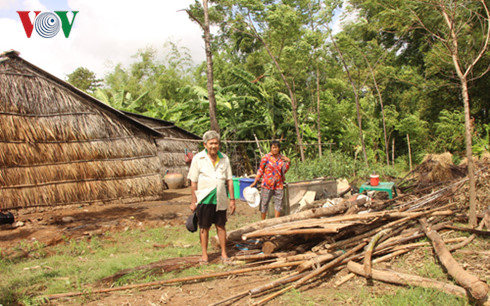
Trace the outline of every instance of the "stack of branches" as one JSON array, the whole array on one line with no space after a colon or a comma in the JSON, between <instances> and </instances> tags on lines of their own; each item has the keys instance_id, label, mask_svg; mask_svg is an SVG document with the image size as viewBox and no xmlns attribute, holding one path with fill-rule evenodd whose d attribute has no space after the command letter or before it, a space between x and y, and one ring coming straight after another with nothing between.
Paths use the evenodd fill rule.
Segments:
<instances>
[{"instance_id":1,"label":"stack of branches","mask_svg":"<svg viewBox=\"0 0 490 306\"><path fill-rule=\"evenodd\" d=\"M207 279L267 270L282 270L286 275L267 284L241 292L216 303L214 305L234 303L248 296L254 299L254 305L261 305L292 289L300 290L305 287L314 286L327 276L346 268L351 272L336 283L337 287L357 275L396 284L435 288L451 294L468 297L480 301L486 298L489 290L488 285L462 268L453 258L450 252L463 247L472 241L476 235L489 235L490 221L490 206L485 213L477 229L457 227L452 225L451 218L465 213L467 208L452 200L460 193L464 193L464 187L467 179L463 178L426 194L418 199L403 203L397 203L390 208L376 211L365 209L363 200L344 200L335 206L313 209L292 215L260 221L235 230L228 234L228 239L236 244L244 241L261 241L262 250L242 250L232 257L237 262L244 262L243 266L235 270L127 286L116 288L108 288L101 292L159 286L166 284ZM409 274L373 269L373 264L389 260L411 251L431 244L440 260L457 285ZM471 232L472 236L447 239L442 239L438 232L447 229ZM76 295L80 293L50 295L49 299ZM424 236L429 238L431 242L417 242ZM484 225L488 231L483 230Z\"/></svg>"},{"instance_id":2,"label":"stack of branches","mask_svg":"<svg viewBox=\"0 0 490 306\"><path fill-rule=\"evenodd\" d=\"M339 271L346 267L352 273L335 284L340 285L353 277L354 273L368 278L398 284L436 288L450 294L461 296L469 296L473 299L482 300L488 295L488 285L462 269L452 257L450 252L463 247L472 241L476 235L489 235L489 231L482 231L483 226L490 227L490 208L482 219L478 229L469 229L453 226L449 219L464 212L458 203L449 201L464 185L466 178L432 192L416 201L401 204L395 209L357 214L347 214L328 217L304 218L295 215L283 217L283 222L279 222L275 219L262 221L230 233L230 237L235 238L239 233L244 241L251 238L262 239L263 245L261 254L246 254L242 251L235 259L248 262L252 265L268 265L272 267L296 267L294 271L284 278L269 284L249 290L219 303L226 302L250 295L257 297L269 292L266 297L256 301L254 305L261 305L291 289L296 289L319 280L326 275ZM372 269L372 264L386 261L421 247L430 245L430 242L415 242L425 236L429 237L440 260L445 266L447 270L460 286L421 277L392 271L388 272ZM437 232L446 228L472 232L472 236L443 240ZM347 208L357 204L344 202L338 208L337 214ZM327 212L320 209L314 213L324 216L334 211ZM285 218L295 219L284 223Z\"/></svg>"}]
</instances>

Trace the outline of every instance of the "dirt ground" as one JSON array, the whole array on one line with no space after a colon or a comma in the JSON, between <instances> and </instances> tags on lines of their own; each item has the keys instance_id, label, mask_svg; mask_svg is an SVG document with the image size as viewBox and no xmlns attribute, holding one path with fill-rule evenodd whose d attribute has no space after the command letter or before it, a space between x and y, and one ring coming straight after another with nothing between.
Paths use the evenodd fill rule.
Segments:
<instances>
[{"instance_id":1,"label":"dirt ground","mask_svg":"<svg viewBox=\"0 0 490 306\"><path fill-rule=\"evenodd\" d=\"M64 207L53 209L30 208L14 212L16 219L22 226L14 228L3 226L0 230L0 248L5 256L19 256L19 248L15 248L16 245L36 240L49 246L61 243L66 239L78 239L111 231L123 231L129 228L148 228L164 226L169 224L173 226L184 226L186 218L189 214L190 188L167 190L163 201L144 202L131 204L91 205ZM69 298L51 301L55 305L208 305L245 291L262 285L286 275L288 272L263 271L243 275L175 285L168 285L142 290L117 291L105 294L92 295L88 298ZM370 286L366 286L366 281L357 277L336 289L333 284L347 274L345 270L324 279L323 283L312 288L302 287L303 296L309 296L308 305L358 305L360 300L353 299L352 293L362 287L370 293L393 293L398 287L376 282ZM248 217L251 223L259 220L258 208L250 208L244 201L237 201L237 213L229 217L228 224L233 224L235 218ZM278 299L271 301L267 305L290 305L294 295L284 300ZM237 305L248 305L261 299L246 297L238 301ZM488 258L483 262L484 266L489 264ZM222 266L223 271L233 268ZM301 305L301 299L294 304ZM197 253L194 260L200 258ZM217 258L217 253L210 259Z\"/></svg>"},{"instance_id":2,"label":"dirt ground","mask_svg":"<svg viewBox=\"0 0 490 306\"><path fill-rule=\"evenodd\" d=\"M31 208L14 211L16 226L2 225L0 229L0 249L4 257L14 257L23 256L20 245L37 241L51 247L68 239L79 239L108 232L116 232L123 231L129 228L146 228L162 227L166 225L177 226L184 226L186 219L190 212L190 188L165 190L163 201L142 202L130 204L102 204L49 208ZM247 285L251 288L266 282L269 278L265 278L258 273L226 279L219 279L176 286L167 286L156 289L140 291L126 291L96 296L97 300L82 302L88 305L200 305L211 303L229 296L234 292L241 292L246 289L243 285ZM252 222L258 221L260 217L257 209L249 207L246 202L238 200L236 214L229 217L228 224L233 224L235 218L246 216ZM55 305L80 304L80 298L55 301ZM210 259L218 260L218 253L210 255Z\"/></svg>"},{"instance_id":3,"label":"dirt ground","mask_svg":"<svg viewBox=\"0 0 490 306\"><path fill-rule=\"evenodd\" d=\"M140 227L149 228L167 225L185 224L185 217L189 214L190 194L190 188L165 190L163 201L140 202L129 204L107 204L79 205L50 208L30 208L13 211L16 223L21 222L22 226L12 229L4 225L0 233L0 249L5 250L23 241L32 241L36 240L47 245L53 245L58 243L64 238L76 239L85 236L94 235L110 231L121 231L128 228L135 228Z\"/></svg>"}]
</instances>

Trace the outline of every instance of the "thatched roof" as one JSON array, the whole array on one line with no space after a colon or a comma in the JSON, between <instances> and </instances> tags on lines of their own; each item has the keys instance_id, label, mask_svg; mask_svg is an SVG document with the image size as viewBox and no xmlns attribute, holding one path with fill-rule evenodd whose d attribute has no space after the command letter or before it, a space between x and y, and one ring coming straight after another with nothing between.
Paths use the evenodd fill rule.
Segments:
<instances>
[{"instance_id":1,"label":"thatched roof","mask_svg":"<svg viewBox=\"0 0 490 306\"><path fill-rule=\"evenodd\" d=\"M154 118L146 116L139 114L123 111L124 114L133 119L157 131L166 137L170 137L187 139L192 140L201 140L201 137L195 134L181 128L177 126L172 122L164 120Z\"/></svg>"},{"instance_id":2,"label":"thatched roof","mask_svg":"<svg viewBox=\"0 0 490 306\"><path fill-rule=\"evenodd\" d=\"M115 115L121 120L126 121L131 124L140 129L155 136L160 136L160 133L126 115L125 113L110 106L95 98L81 90L70 84L45 71L20 57L19 52L12 50L1 53L0 56L0 65L2 62L17 61L19 64L24 65L37 74L49 80L54 82L58 85L67 89L87 100L95 106L99 107ZM15 71L6 72L5 70L0 73L15 74ZM34 75L25 74L26 77L30 76L33 77Z\"/></svg>"},{"instance_id":3,"label":"thatched roof","mask_svg":"<svg viewBox=\"0 0 490 306\"><path fill-rule=\"evenodd\" d=\"M154 139L165 137L162 133L124 113L107 105L19 57L18 52L11 51L0 54L0 122L0 198L0 208L15 208L35 206L45 206L112 201L128 202L160 197L163 190L161 171L161 162Z\"/></svg>"}]
</instances>

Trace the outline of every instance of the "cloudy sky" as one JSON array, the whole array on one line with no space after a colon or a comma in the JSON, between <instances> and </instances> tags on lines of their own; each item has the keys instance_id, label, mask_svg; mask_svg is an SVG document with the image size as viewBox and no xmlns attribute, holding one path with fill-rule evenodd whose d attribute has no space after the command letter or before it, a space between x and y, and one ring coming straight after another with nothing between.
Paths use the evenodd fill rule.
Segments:
<instances>
[{"instance_id":1,"label":"cloudy sky","mask_svg":"<svg viewBox=\"0 0 490 306\"><path fill-rule=\"evenodd\" d=\"M191 0L137 0L133 1L111 0L0 0L0 52L12 49L19 51L22 58L62 79L79 67L84 67L94 71L100 79L111 71L115 64L122 63L125 67L130 63L134 54L148 46L162 52L164 43L170 41L189 49L194 62L199 63L205 60L204 46L199 26L190 20L183 10L195 1ZM41 13L52 13L56 11L68 11L68 21L72 21L73 15L72 11L78 11L68 38L65 37L62 30L52 38L44 38L34 29L29 39L17 11L30 11L28 23L36 25L36 17L33 11L41 11ZM338 29L338 18L332 28Z\"/></svg>"},{"instance_id":2,"label":"cloudy sky","mask_svg":"<svg viewBox=\"0 0 490 306\"><path fill-rule=\"evenodd\" d=\"M0 52L12 49L19 51L21 57L62 79L66 79L66 74L73 72L78 67L83 66L95 72L98 77L103 77L117 63L128 64L135 53L140 49L151 46L161 51L166 41L171 41L189 49L194 61L199 62L205 59L204 49L199 26L190 20L185 12L180 10L188 7L194 0L140 0L132 1L110 0L0 0ZM34 28L29 39L17 11L30 11L30 22L35 24L35 16L33 11L49 12L60 11L69 11L67 16L70 23L73 17L71 11L79 11L75 18L69 37L65 37L62 30L53 38L42 38Z\"/></svg>"}]
</instances>

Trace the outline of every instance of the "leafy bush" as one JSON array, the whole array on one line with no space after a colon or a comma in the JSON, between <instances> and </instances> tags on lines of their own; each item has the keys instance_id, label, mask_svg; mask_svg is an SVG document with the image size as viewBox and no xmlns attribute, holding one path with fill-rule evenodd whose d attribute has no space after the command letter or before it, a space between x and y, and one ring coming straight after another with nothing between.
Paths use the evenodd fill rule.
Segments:
<instances>
[{"instance_id":1,"label":"leafy bush","mask_svg":"<svg viewBox=\"0 0 490 306\"><path fill-rule=\"evenodd\" d=\"M355 162L353 158L339 151L325 154L322 158L307 159L303 162L296 158L292 160L290 169L286 176L288 182L292 182L305 180L309 180L320 177L325 177L346 178L353 179L357 177L360 178L367 179L372 172L374 171L382 177L382 178L386 176L395 177L399 176L406 168L406 162L397 162L394 167L381 163L375 164L371 164L367 170L364 166L364 163L359 161Z\"/></svg>"},{"instance_id":2,"label":"leafy bush","mask_svg":"<svg viewBox=\"0 0 490 306\"><path fill-rule=\"evenodd\" d=\"M447 151L452 152L464 152L465 146L465 128L464 113L460 111L456 110L452 112L446 110L442 110L439 115L439 122L434 123L435 131L435 135L438 143L436 148L433 148L438 152L443 152Z\"/></svg>"}]
</instances>

